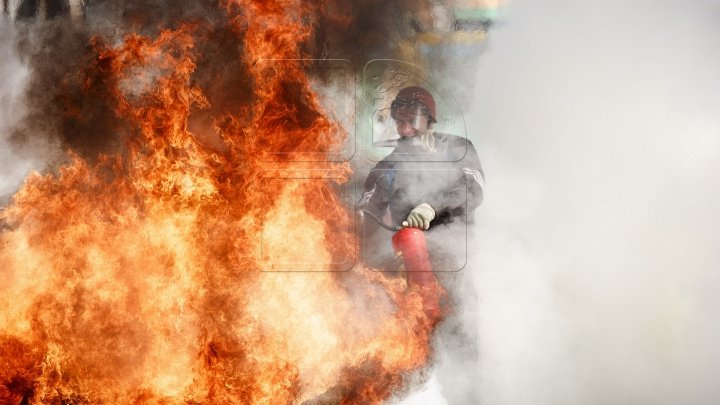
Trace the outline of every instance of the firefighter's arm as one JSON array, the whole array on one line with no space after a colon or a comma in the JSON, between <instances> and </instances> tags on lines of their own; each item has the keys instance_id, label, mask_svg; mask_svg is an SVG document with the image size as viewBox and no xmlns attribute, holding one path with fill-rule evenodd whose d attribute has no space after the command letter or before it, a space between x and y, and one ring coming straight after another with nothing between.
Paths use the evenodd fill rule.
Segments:
<instances>
[{"instance_id":1,"label":"firefighter's arm","mask_svg":"<svg viewBox=\"0 0 720 405\"><path fill-rule=\"evenodd\" d=\"M475 150L470 141L467 141L467 146L465 158L461 161L457 163L457 170L463 172L458 174L458 181L448 182L448 187L444 192L430 196L425 200L436 210L436 215L432 225L451 222L457 217L465 217L481 204L484 196L484 174L479 159Z\"/></svg>"},{"instance_id":2,"label":"firefighter's arm","mask_svg":"<svg viewBox=\"0 0 720 405\"><path fill-rule=\"evenodd\" d=\"M460 162L467 182L467 208L468 212L472 212L476 208L482 203L484 197L485 179L480 161L476 151L469 139L467 142L467 150L465 158Z\"/></svg>"},{"instance_id":3,"label":"firefighter's arm","mask_svg":"<svg viewBox=\"0 0 720 405\"><path fill-rule=\"evenodd\" d=\"M384 170L378 170L376 166L368 175L365 181L363 193L357 205L358 212L363 219L365 235L370 236L380 227L376 220L369 218L364 213L368 212L380 219L384 217L389 204L387 196L387 188L385 184Z\"/></svg>"}]
</instances>

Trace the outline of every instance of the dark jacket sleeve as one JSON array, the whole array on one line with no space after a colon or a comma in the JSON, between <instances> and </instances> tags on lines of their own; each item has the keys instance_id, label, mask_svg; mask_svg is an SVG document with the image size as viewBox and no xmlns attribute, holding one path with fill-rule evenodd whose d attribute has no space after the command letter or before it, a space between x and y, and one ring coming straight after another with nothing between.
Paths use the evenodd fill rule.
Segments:
<instances>
[{"instance_id":1,"label":"dark jacket sleeve","mask_svg":"<svg viewBox=\"0 0 720 405\"><path fill-rule=\"evenodd\" d=\"M453 179L448 179L447 186L443 192L428 197L428 203L436 210L436 216L431 226L452 222L459 218L465 221L471 220L471 214L482 202L484 195L484 174L477 153L471 142L461 138L462 143L456 142L455 148L462 147L467 149L463 159L453 164L456 173Z\"/></svg>"},{"instance_id":2,"label":"dark jacket sleeve","mask_svg":"<svg viewBox=\"0 0 720 405\"><path fill-rule=\"evenodd\" d=\"M485 178L478 155L472 143L468 140L467 143L467 152L465 158L460 163L466 178L468 193L467 198L468 212L471 212L475 209L482 203L484 196Z\"/></svg>"},{"instance_id":3,"label":"dark jacket sleeve","mask_svg":"<svg viewBox=\"0 0 720 405\"><path fill-rule=\"evenodd\" d=\"M362 262L370 268L389 269L396 265L391 243L392 233L382 230L378 222L365 213L359 229L359 244ZM357 206L359 210L366 210L382 221L387 214L390 205L389 196L389 184L387 167L381 162L369 173L365 181L362 194Z\"/></svg>"},{"instance_id":4,"label":"dark jacket sleeve","mask_svg":"<svg viewBox=\"0 0 720 405\"><path fill-rule=\"evenodd\" d=\"M368 174L364 183L363 192L357 205L357 209L363 213L363 224L365 235L372 235L379 227L377 221L367 215L367 212L382 220L386 213L389 203L386 176L386 170L383 170L380 163Z\"/></svg>"}]
</instances>

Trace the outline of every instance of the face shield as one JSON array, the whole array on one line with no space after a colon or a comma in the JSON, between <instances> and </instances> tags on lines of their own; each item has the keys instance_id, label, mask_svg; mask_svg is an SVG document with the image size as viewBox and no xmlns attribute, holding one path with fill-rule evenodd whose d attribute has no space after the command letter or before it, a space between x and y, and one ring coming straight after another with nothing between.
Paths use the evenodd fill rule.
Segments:
<instances>
[{"instance_id":1,"label":"face shield","mask_svg":"<svg viewBox=\"0 0 720 405\"><path fill-rule=\"evenodd\" d=\"M431 121L426 107L421 103L416 102L408 104L402 102L402 99L396 99L391 106L391 117L395 120L397 132L401 137L401 141L404 145L403 150L408 153L426 153L435 151L435 146L434 137L429 128ZM413 149L407 149L408 147Z\"/></svg>"},{"instance_id":2,"label":"face shield","mask_svg":"<svg viewBox=\"0 0 720 405\"><path fill-rule=\"evenodd\" d=\"M427 109L423 104L416 102L407 102L402 99L395 99L391 105L391 116L395 121L397 125L398 134L402 136L411 136L422 135L427 131L429 122Z\"/></svg>"}]
</instances>

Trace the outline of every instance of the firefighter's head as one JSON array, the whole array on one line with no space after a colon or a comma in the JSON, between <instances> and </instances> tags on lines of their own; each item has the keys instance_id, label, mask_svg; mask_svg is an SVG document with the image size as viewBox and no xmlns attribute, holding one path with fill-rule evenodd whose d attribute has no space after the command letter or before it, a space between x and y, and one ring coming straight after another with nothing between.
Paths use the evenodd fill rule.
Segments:
<instances>
[{"instance_id":1,"label":"firefighter's head","mask_svg":"<svg viewBox=\"0 0 720 405\"><path fill-rule=\"evenodd\" d=\"M433 97L428 91L421 87L413 86L401 90L391 104L391 116L395 120L398 134L404 137L412 137L425 134L432 124L436 122L435 102Z\"/></svg>"}]
</instances>

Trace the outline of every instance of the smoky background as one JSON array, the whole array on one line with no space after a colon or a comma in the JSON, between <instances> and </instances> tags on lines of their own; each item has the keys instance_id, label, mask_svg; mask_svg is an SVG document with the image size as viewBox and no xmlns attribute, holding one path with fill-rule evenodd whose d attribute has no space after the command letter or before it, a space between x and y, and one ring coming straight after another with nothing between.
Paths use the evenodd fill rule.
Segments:
<instances>
[{"instance_id":1,"label":"smoky background","mask_svg":"<svg viewBox=\"0 0 720 405\"><path fill-rule=\"evenodd\" d=\"M468 243L472 258L466 270L480 296L480 306L463 315L477 320L480 346L479 382L463 379L464 369L455 370L454 378L431 379L428 389L403 403L449 403L442 393L471 383L480 386L480 404L635 404L718 403L720 390L715 383L720 357L713 343L720 337L715 311L719 281L718 227L720 130L719 55L720 6L717 1L529 1L517 0L509 4L502 21L495 27L479 66L451 68L473 78L472 97L459 97L471 103L463 109L469 136L478 150L489 183L484 204L477 211L473 237ZM31 168L40 170L61 155L58 137L42 134L9 150L6 128L17 128L27 109L22 91L29 81L27 66L16 50L17 33L12 22L0 18L0 130L0 203L5 203Z\"/></svg>"},{"instance_id":2,"label":"smoky background","mask_svg":"<svg viewBox=\"0 0 720 405\"><path fill-rule=\"evenodd\" d=\"M0 79L0 205L6 205L23 180L32 169L41 171L47 168L50 162L58 161L62 155L57 139L49 139L45 137L34 137L21 145L13 143L10 134L19 125L28 109L25 99L25 92L31 76L27 63L23 60L15 47L15 42L18 33L12 22L4 18L0 18Z\"/></svg>"},{"instance_id":3,"label":"smoky background","mask_svg":"<svg viewBox=\"0 0 720 405\"><path fill-rule=\"evenodd\" d=\"M465 110L469 137L477 146L485 169L488 187L483 205L478 209L474 240L470 241L472 277L479 293L480 393L479 404L711 404L720 401L716 380L720 354L715 345L720 333L717 317L720 257L718 250L720 151L720 4L716 1L601 1L515 1L510 3L501 22L496 26L476 74L472 107ZM432 388L425 393L435 403L453 403L437 397ZM440 385L440 391L462 387L459 381L457 387Z\"/></svg>"}]
</instances>

